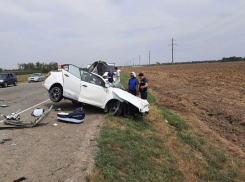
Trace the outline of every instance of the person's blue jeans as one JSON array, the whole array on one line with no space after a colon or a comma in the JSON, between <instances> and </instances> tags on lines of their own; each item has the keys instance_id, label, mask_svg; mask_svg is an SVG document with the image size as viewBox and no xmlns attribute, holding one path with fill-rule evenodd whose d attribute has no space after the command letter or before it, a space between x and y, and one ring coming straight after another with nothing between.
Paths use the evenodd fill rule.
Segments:
<instances>
[{"instance_id":1,"label":"person's blue jeans","mask_svg":"<svg viewBox=\"0 0 245 182\"><path fill-rule=\"evenodd\" d=\"M130 93L136 96L136 90L129 90L129 94Z\"/></svg>"},{"instance_id":2,"label":"person's blue jeans","mask_svg":"<svg viewBox=\"0 0 245 182\"><path fill-rule=\"evenodd\" d=\"M141 92L141 99L146 100L147 100L147 92Z\"/></svg>"}]
</instances>

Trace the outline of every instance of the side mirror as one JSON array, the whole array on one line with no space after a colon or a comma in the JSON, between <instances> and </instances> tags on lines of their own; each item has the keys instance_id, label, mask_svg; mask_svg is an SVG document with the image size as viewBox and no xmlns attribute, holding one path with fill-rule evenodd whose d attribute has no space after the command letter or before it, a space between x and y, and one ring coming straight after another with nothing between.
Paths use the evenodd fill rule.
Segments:
<instances>
[{"instance_id":1,"label":"side mirror","mask_svg":"<svg viewBox=\"0 0 245 182\"><path fill-rule=\"evenodd\" d=\"M110 86L107 82L105 85L105 88L109 88Z\"/></svg>"}]
</instances>

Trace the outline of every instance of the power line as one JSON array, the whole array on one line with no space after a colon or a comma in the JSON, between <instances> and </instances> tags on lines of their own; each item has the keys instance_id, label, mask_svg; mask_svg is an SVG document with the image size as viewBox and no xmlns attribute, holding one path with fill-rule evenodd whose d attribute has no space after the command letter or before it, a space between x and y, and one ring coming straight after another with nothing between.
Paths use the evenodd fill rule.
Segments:
<instances>
[{"instance_id":1,"label":"power line","mask_svg":"<svg viewBox=\"0 0 245 182\"><path fill-rule=\"evenodd\" d=\"M241 19L245 16L242 16L245 14L242 14L242 15L237 18L238 17L235 17L232 19L224 23L219 26L205 32L201 33L198 35L193 35L194 34L198 33L201 30L203 30L207 28L212 27L210 26L216 24L220 22L220 20L214 22L195 32L193 33L192 34L192 35L188 36L187 35L186 39L192 37L192 38L199 37L200 37L207 34L208 33L221 28L225 26L231 22L233 22L237 20ZM234 11L228 14L227 16L233 14L235 12L236 12L244 7L245 7L245 5L244 5L240 7ZM179 41L183 41L185 38L181 40Z\"/></svg>"},{"instance_id":2,"label":"power line","mask_svg":"<svg viewBox=\"0 0 245 182\"><path fill-rule=\"evenodd\" d=\"M244 35L245 33L243 33L232 37L230 37L224 40L219 40L221 41L214 42L210 44L203 45L191 48L179 50L181 51L192 50L200 48L209 46L217 43L231 39L237 37Z\"/></svg>"},{"instance_id":3,"label":"power line","mask_svg":"<svg viewBox=\"0 0 245 182\"><path fill-rule=\"evenodd\" d=\"M218 39L218 40L223 38L227 38L226 37L231 35L231 32L233 32L232 34L236 33L242 30L245 30L241 28L244 28L245 26L244 24L243 26L241 26L237 28L230 31L226 32L222 34L220 34L217 36L211 38L196 42L189 44L180 44L180 46L192 46L196 44L203 43L201 42L206 42L212 40ZM223 37L221 36L226 35Z\"/></svg>"}]
</instances>

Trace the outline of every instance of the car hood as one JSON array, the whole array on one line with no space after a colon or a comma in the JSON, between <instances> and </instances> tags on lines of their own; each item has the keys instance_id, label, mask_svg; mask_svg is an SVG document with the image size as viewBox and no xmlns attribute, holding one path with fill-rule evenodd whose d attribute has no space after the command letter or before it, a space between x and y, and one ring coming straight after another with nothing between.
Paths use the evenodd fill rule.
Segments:
<instances>
[{"instance_id":1,"label":"car hood","mask_svg":"<svg viewBox=\"0 0 245 182\"><path fill-rule=\"evenodd\" d=\"M121 89L116 88L112 88L112 92L122 99L130 103L138 108L139 108L140 113L141 112L148 112L149 110L149 102L146 100L144 100L129 93Z\"/></svg>"}]
</instances>

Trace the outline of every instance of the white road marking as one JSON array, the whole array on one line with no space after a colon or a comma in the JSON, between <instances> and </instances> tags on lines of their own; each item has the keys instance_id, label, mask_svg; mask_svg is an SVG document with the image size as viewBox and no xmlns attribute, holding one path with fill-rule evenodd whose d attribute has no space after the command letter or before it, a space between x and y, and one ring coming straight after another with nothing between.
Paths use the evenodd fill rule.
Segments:
<instances>
[{"instance_id":1,"label":"white road marking","mask_svg":"<svg viewBox=\"0 0 245 182\"><path fill-rule=\"evenodd\" d=\"M42 104L50 100L51 99L48 99L44 101L31 107L20 112L17 114L20 114L26 111L30 110L30 109Z\"/></svg>"},{"instance_id":2,"label":"white road marking","mask_svg":"<svg viewBox=\"0 0 245 182\"><path fill-rule=\"evenodd\" d=\"M23 113L33 108L46 102L50 100L51 99L48 99L44 101L29 108L22 111L17 114L19 114ZM5 120L1 120L0 123L4 121Z\"/></svg>"}]
</instances>

